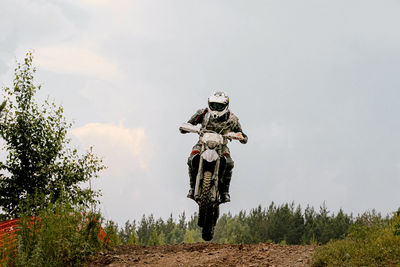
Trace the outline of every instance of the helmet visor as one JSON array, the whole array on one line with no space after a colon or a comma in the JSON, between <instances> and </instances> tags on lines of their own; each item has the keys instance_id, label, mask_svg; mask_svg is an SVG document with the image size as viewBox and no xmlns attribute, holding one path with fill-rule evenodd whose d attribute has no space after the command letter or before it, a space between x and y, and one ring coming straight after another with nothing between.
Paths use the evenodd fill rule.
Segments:
<instances>
[{"instance_id":1,"label":"helmet visor","mask_svg":"<svg viewBox=\"0 0 400 267\"><path fill-rule=\"evenodd\" d=\"M209 104L209 108L213 111L219 111L219 112L224 110L226 108L227 104L214 102L210 102Z\"/></svg>"}]
</instances>

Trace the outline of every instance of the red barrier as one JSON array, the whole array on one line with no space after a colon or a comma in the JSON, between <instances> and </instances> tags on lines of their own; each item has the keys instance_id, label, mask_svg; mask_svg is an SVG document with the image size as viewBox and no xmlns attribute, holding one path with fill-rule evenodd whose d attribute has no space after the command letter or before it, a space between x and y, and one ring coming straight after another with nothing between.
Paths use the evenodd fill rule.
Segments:
<instances>
[{"instance_id":1,"label":"red barrier","mask_svg":"<svg viewBox=\"0 0 400 267\"><path fill-rule=\"evenodd\" d=\"M6 236L15 235L16 230L17 232L18 223L17 225L18 219L12 219L14 220L10 220L0 223L0 240L3 240Z\"/></svg>"},{"instance_id":2,"label":"red barrier","mask_svg":"<svg viewBox=\"0 0 400 267\"><path fill-rule=\"evenodd\" d=\"M0 247L4 247L7 244L13 242L15 242L16 238L16 232L18 229L18 219L12 219L14 220L10 220L0 223Z\"/></svg>"},{"instance_id":3,"label":"red barrier","mask_svg":"<svg viewBox=\"0 0 400 267\"><path fill-rule=\"evenodd\" d=\"M12 219L14 220L10 220L0 223L0 244L1 256L0 261L2 262L11 261L6 259L16 252L16 241L17 237L16 233L18 229L18 219Z\"/></svg>"}]
</instances>

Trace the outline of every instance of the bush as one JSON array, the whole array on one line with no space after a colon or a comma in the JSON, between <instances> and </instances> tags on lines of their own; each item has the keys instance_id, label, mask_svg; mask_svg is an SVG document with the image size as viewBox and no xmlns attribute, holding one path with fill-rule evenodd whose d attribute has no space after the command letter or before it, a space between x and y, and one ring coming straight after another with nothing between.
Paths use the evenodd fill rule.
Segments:
<instances>
[{"instance_id":1,"label":"bush","mask_svg":"<svg viewBox=\"0 0 400 267\"><path fill-rule=\"evenodd\" d=\"M105 225L104 231L105 231L110 242L110 243L112 246L121 245L121 241L119 236L118 233L118 225L113 222L112 220L108 220Z\"/></svg>"},{"instance_id":2,"label":"bush","mask_svg":"<svg viewBox=\"0 0 400 267\"><path fill-rule=\"evenodd\" d=\"M12 262L15 256L15 236L14 234L6 233L2 235L0 232L1 237L0 242L0 266L7 266L7 264Z\"/></svg>"},{"instance_id":3,"label":"bush","mask_svg":"<svg viewBox=\"0 0 400 267\"><path fill-rule=\"evenodd\" d=\"M57 202L49 205L40 211L37 217L30 217L29 211L20 219L17 243L17 253L15 261L15 266L75 266L84 264L87 257L97 252L103 248L104 244L100 237L100 225L101 219L99 214L90 212L86 208L72 204L67 201L58 200Z\"/></svg>"},{"instance_id":4,"label":"bush","mask_svg":"<svg viewBox=\"0 0 400 267\"><path fill-rule=\"evenodd\" d=\"M312 266L316 267L327 266L394 266L400 262L400 236L395 234L396 227L400 222L400 216L396 214L391 220L382 219L378 216L362 216L358 222L352 227L348 236L344 240L331 241L326 245L317 249L313 257Z\"/></svg>"}]
</instances>

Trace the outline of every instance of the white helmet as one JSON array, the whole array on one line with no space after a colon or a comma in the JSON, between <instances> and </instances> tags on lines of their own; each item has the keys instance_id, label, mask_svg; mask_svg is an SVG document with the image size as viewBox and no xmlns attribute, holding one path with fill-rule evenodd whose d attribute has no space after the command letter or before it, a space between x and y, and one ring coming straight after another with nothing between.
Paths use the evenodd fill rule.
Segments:
<instances>
[{"instance_id":1,"label":"white helmet","mask_svg":"<svg viewBox=\"0 0 400 267\"><path fill-rule=\"evenodd\" d=\"M211 114L211 117L216 118L218 118L224 115L228 112L229 102L229 98L226 93L222 92L214 92L208 99L208 109Z\"/></svg>"}]
</instances>

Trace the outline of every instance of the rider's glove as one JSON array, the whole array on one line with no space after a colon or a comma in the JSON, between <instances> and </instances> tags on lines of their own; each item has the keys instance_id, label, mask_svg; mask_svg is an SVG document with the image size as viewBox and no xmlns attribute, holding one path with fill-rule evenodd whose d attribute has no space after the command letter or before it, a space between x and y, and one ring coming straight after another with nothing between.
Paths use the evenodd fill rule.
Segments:
<instances>
[{"instance_id":1,"label":"rider's glove","mask_svg":"<svg viewBox=\"0 0 400 267\"><path fill-rule=\"evenodd\" d=\"M241 140L240 139L240 143L245 144L247 143L248 139L247 134L246 136L243 132L242 134L244 138Z\"/></svg>"}]
</instances>

